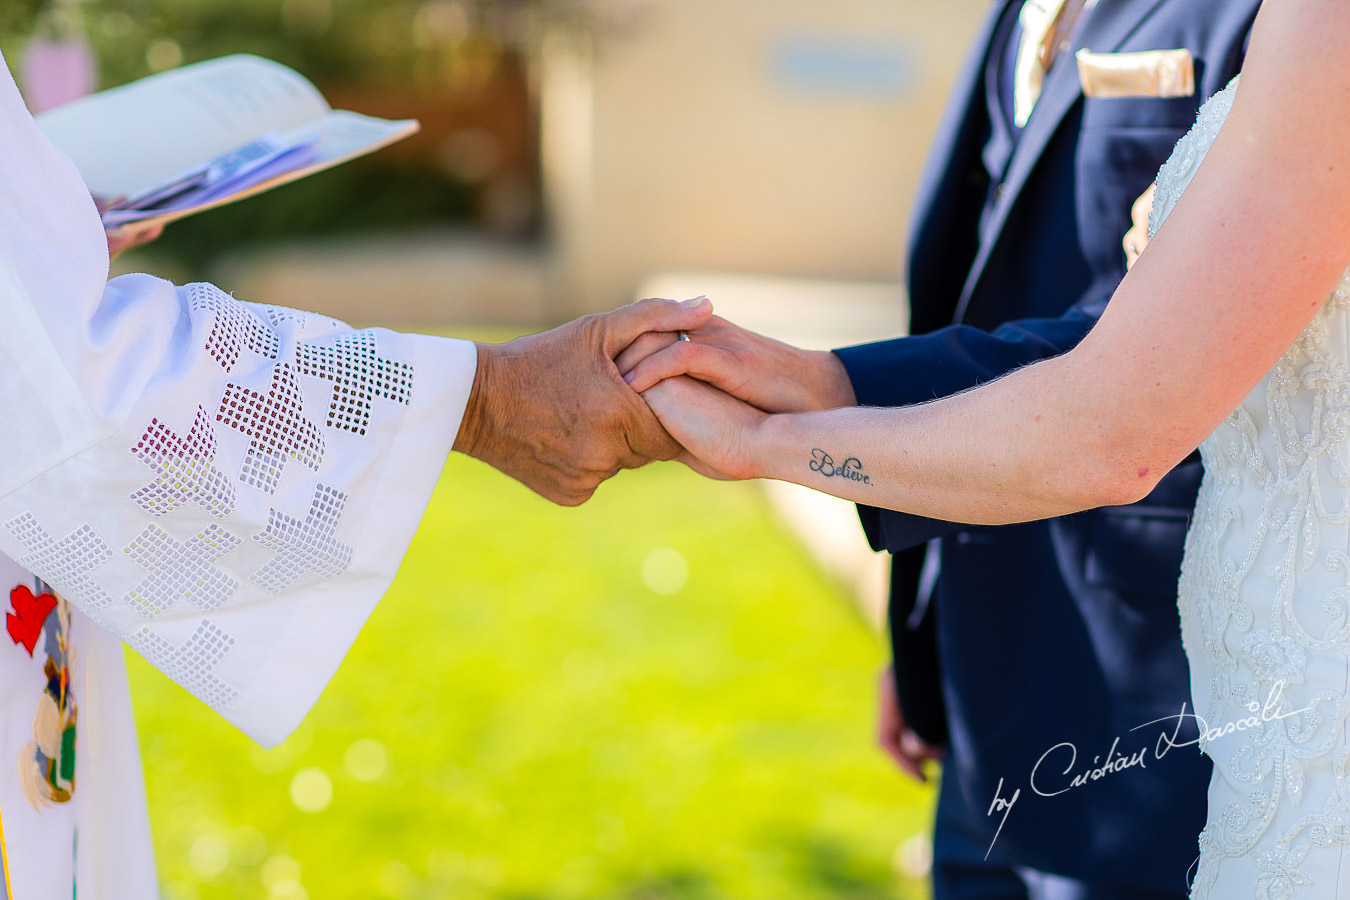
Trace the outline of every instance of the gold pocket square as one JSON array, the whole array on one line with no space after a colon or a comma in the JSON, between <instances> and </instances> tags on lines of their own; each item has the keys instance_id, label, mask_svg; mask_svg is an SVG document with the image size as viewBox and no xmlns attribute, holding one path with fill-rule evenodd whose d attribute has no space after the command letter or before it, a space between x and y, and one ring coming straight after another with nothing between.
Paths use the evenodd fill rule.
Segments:
<instances>
[{"instance_id":1,"label":"gold pocket square","mask_svg":"<svg viewBox=\"0 0 1350 900\"><path fill-rule=\"evenodd\" d=\"M1194 58L1188 49L1161 50L1121 53L1097 53L1083 48L1076 53L1077 66L1084 96L1098 98L1128 98L1132 97L1171 98L1194 96Z\"/></svg>"}]
</instances>

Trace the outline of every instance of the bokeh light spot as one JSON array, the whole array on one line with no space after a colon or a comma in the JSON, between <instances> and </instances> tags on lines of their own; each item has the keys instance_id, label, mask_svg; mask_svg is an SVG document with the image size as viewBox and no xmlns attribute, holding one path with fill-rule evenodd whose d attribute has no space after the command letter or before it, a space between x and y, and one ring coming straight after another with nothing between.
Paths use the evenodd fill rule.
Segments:
<instances>
[{"instance_id":1,"label":"bokeh light spot","mask_svg":"<svg viewBox=\"0 0 1350 900\"><path fill-rule=\"evenodd\" d=\"M932 866L933 854L932 848L933 840L932 835L920 831L907 839L898 846L894 858L894 865L897 871L904 875L914 878L923 878L929 875Z\"/></svg>"},{"instance_id":2,"label":"bokeh light spot","mask_svg":"<svg viewBox=\"0 0 1350 900\"><path fill-rule=\"evenodd\" d=\"M642 564L642 577L645 584L654 592L665 595L675 594L684 587L688 578L688 565L683 555L672 548L658 548L647 555Z\"/></svg>"},{"instance_id":3,"label":"bokeh light spot","mask_svg":"<svg viewBox=\"0 0 1350 900\"><path fill-rule=\"evenodd\" d=\"M386 771L388 764L388 751L382 743L372 738L363 738L355 741L348 747L343 758L344 771L355 780L363 782L371 782L380 778Z\"/></svg>"},{"instance_id":4,"label":"bokeh light spot","mask_svg":"<svg viewBox=\"0 0 1350 900\"><path fill-rule=\"evenodd\" d=\"M403 898L409 896L417 889L417 879L413 872L403 863L397 860L390 860L382 867L379 877L379 888L385 895L395 898Z\"/></svg>"},{"instance_id":5,"label":"bokeh light spot","mask_svg":"<svg viewBox=\"0 0 1350 900\"><path fill-rule=\"evenodd\" d=\"M228 844L215 834L204 834L194 840L189 849L188 862L194 873L204 879L211 879L223 872L229 863L230 853Z\"/></svg>"},{"instance_id":6,"label":"bokeh light spot","mask_svg":"<svg viewBox=\"0 0 1350 900\"><path fill-rule=\"evenodd\" d=\"M317 813L327 809L333 799L333 788L331 779L324 771L316 767L307 767L297 772L290 782L290 796L295 806L303 812Z\"/></svg>"},{"instance_id":7,"label":"bokeh light spot","mask_svg":"<svg viewBox=\"0 0 1350 900\"><path fill-rule=\"evenodd\" d=\"M294 859L288 856L277 854L264 861L260 870L260 880L269 893L273 893L289 884L299 884L302 871L300 864Z\"/></svg>"},{"instance_id":8,"label":"bokeh light spot","mask_svg":"<svg viewBox=\"0 0 1350 900\"><path fill-rule=\"evenodd\" d=\"M147 46L145 53L146 63L152 72L160 72L175 68L181 65L183 61L183 51L178 42L167 38L161 38L150 42Z\"/></svg>"}]
</instances>

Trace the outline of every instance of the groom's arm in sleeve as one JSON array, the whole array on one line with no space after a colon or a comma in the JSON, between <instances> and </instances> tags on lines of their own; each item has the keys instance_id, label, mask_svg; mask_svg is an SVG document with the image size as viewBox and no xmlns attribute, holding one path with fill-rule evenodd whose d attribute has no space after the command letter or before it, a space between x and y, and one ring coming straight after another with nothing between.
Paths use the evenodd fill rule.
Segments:
<instances>
[{"instance_id":1,"label":"groom's arm in sleeve","mask_svg":"<svg viewBox=\"0 0 1350 900\"><path fill-rule=\"evenodd\" d=\"M743 329L715 316L708 325L691 333L691 341L672 342L668 336L646 336L618 359L618 366L639 393L663 378L690 373L768 412L801 412L852 405L890 407L916 404L964 391L1032 363L1069 351L1089 332L1111 296L1105 291L1072 307L1060 317L1014 320L990 331L958 324L927 333L836 349L832 352L808 351ZM961 529L963 525L860 506L863 523L873 548L896 552Z\"/></svg>"},{"instance_id":2,"label":"groom's arm in sleeve","mask_svg":"<svg viewBox=\"0 0 1350 900\"><path fill-rule=\"evenodd\" d=\"M953 325L925 334L839 348L832 354L846 373L858 406L893 407L917 404L954 394L996 379L1022 367L1069 351L1091 330L1105 308L1109 293L1080 302L1058 317L1011 321L989 331L967 325ZM860 518L873 549L897 552L962 529L965 525L859 505Z\"/></svg>"}]
</instances>

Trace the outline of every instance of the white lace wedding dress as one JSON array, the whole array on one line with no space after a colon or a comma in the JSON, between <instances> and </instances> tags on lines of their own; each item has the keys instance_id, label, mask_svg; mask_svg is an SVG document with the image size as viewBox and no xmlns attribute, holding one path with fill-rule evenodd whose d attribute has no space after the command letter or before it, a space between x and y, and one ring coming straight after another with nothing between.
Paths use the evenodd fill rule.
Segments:
<instances>
[{"instance_id":1,"label":"white lace wedding dress","mask_svg":"<svg viewBox=\"0 0 1350 900\"><path fill-rule=\"evenodd\" d=\"M1216 900L1350 897L1350 740L1347 736L1350 678L1350 277L1346 277L1291 349L1201 447L1205 473L1185 553L1179 594L1183 637L1190 664L1195 712L1201 718L1202 746L1215 765L1192 897ZM1173 208L1223 125L1238 86L1236 81L1205 105L1195 126L1160 172L1150 231L1155 231Z\"/></svg>"}]
</instances>

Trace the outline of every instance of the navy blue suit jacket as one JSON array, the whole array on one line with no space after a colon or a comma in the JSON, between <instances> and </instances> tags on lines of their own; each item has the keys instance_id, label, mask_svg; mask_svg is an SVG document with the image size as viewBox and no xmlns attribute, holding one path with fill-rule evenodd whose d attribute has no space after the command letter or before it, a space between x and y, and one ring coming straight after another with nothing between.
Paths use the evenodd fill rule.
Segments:
<instances>
[{"instance_id":1,"label":"navy blue suit jacket","mask_svg":"<svg viewBox=\"0 0 1350 900\"><path fill-rule=\"evenodd\" d=\"M1171 732L1189 696L1188 670L1180 644L1176 591L1184 534L1201 473L1194 454L1140 503L1016 526L971 527L867 508L860 510L872 546L895 553L891 617L902 706L923 735L949 743L945 777L956 778L970 806L981 813L1020 790L997 841L1000 851L1017 863L1076 877L1173 890L1183 890L1204 821L1210 766L1194 747L1158 753L1159 734ZM911 232L907 274L913 336L838 350L862 405L899 406L949 395L1072 348L1094 324L1126 269L1121 244L1134 199L1148 186L1203 102L1237 74L1258 0L1101 0L1082 22L1072 43L1101 53L1188 48L1195 58L1196 96L1189 98L1084 98L1071 54L1048 75L1038 107L1015 146L1003 185L993 192L980 153L990 133L986 77L998 23L1011 0L994 3L944 118L921 185ZM918 559L932 539L939 539L940 570L927 607L916 605ZM1117 739L1116 760L1146 750L1140 764L1109 773L1100 770ZM1004 816L996 810L989 815L990 833ZM1196 734L1189 723L1177 741Z\"/></svg>"}]
</instances>

